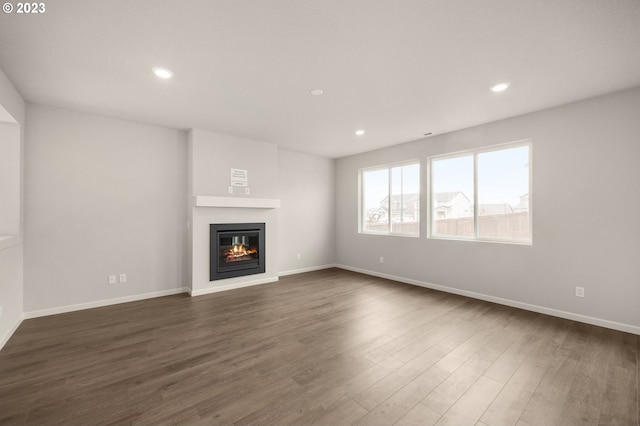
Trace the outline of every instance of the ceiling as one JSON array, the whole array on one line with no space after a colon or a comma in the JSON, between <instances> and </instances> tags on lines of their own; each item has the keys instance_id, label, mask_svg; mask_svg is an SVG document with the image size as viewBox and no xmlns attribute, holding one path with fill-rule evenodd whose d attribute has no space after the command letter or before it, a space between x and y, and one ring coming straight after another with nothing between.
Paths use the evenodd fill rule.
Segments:
<instances>
[{"instance_id":1,"label":"ceiling","mask_svg":"<svg viewBox=\"0 0 640 426\"><path fill-rule=\"evenodd\" d=\"M640 85L640 0L310 0L48 0L45 13L37 15L0 14L0 66L26 101L179 129L198 128L274 143L289 149L335 158L418 139L428 132L438 134ZM154 66L166 66L176 74L172 80L160 80L150 72ZM489 85L503 81L512 82L509 90L499 94L489 91ZM322 88L323 96L311 96L310 89ZM360 128L367 131L360 137L353 133Z\"/></svg>"}]
</instances>

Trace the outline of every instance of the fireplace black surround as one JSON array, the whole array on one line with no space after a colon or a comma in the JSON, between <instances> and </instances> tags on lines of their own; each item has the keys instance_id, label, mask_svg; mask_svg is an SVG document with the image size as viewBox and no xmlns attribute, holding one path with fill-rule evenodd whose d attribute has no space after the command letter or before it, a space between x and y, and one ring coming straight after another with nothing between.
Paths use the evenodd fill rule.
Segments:
<instances>
[{"instance_id":1,"label":"fireplace black surround","mask_svg":"<svg viewBox=\"0 0 640 426\"><path fill-rule=\"evenodd\" d=\"M210 281L261 273L265 273L265 223L245 223L227 224L210 224Z\"/></svg>"}]
</instances>

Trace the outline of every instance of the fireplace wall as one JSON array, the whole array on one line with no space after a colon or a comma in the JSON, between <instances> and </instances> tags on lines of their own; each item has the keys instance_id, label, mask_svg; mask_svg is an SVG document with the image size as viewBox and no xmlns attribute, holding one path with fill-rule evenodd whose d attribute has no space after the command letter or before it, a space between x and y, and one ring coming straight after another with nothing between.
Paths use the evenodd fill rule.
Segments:
<instances>
[{"instance_id":1,"label":"fireplace wall","mask_svg":"<svg viewBox=\"0 0 640 426\"><path fill-rule=\"evenodd\" d=\"M189 179L190 243L190 291L192 295L197 295L268 282L278 281L278 208L203 207L195 205L195 196L214 196L232 199L243 198L248 200L259 199L278 199L278 150L276 145L195 129L191 129L188 137ZM263 273L215 280L210 280L210 225L225 223L264 223L266 228L265 248L266 252L265 269ZM251 194L246 194L243 187L236 187L233 194L228 193L230 168L248 169L248 186Z\"/></svg>"}]
</instances>

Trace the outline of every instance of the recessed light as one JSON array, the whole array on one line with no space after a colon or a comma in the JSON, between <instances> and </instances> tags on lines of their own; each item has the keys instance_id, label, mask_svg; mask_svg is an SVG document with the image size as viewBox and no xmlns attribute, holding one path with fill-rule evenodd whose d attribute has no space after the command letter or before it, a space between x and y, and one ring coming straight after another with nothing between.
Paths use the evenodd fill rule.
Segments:
<instances>
[{"instance_id":1,"label":"recessed light","mask_svg":"<svg viewBox=\"0 0 640 426\"><path fill-rule=\"evenodd\" d=\"M354 132L356 133L355 134L359 136L363 135L365 132L365 130L358 130Z\"/></svg>"},{"instance_id":2,"label":"recessed light","mask_svg":"<svg viewBox=\"0 0 640 426\"><path fill-rule=\"evenodd\" d=\"M168 79L174 76L173 72L165 68L159 67L155 67L151 69L155 75L160 78L167 79Z\"/></svg>"},{"instance_id":3,"label":"recessed light","mask_svg":"<svg viewBox=\"0 0 640 426\"><path fill-rule=\"evenodd\" d=\"M501 83L497 83L490 87L490 90L497 93L497 92L501 92L507 89L510 85L510 83L508 82L503 82Z\"/></svg>"},{"instance_id":4,"label":"recessed light","mask_svg":"<svg viewBox=\"0 0 640 426\"><path fill-rule=\"evenodd\" d=\"M315 96L319 96L323 94L325 92L321 89L317 88L310 90L310 93Z\"/></svg>"}]
</instances>

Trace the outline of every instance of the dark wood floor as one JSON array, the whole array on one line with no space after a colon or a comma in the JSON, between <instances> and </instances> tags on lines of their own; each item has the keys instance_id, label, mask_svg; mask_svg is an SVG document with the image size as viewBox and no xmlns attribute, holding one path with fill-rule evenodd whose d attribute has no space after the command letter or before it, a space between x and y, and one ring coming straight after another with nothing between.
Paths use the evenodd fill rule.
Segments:
<instances>
[{"instance_id":1,"label":"dark wood floor","mask_svg":"<svg viewBox=\"0 0 640 426\"><path fill-rule=\"evenodd\" d=\"M280 282L194 298L178 295L24 321L0 354L0 424L263 424L268 425L339 424L422 425L536 425L611 424L638 425L638 359L640 336L610 330L340 270L333 269L281 278Z\"/></svg>"}]
</instances>

